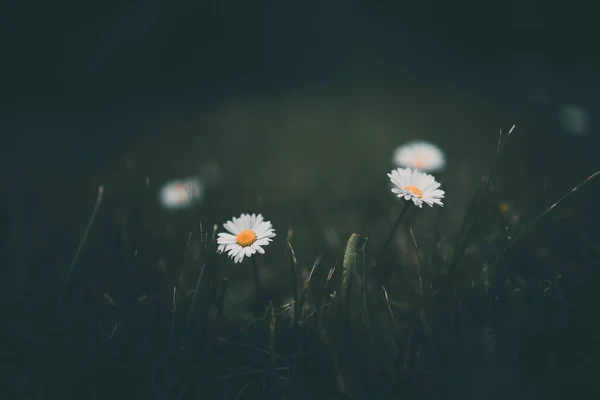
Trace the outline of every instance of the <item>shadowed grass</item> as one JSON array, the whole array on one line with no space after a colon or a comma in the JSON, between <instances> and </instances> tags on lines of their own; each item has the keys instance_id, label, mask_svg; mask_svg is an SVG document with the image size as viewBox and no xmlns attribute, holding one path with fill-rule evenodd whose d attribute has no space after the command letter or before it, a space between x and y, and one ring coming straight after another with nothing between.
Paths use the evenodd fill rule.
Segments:
<instances>
[{"instance_id":1,"label":"shadowed grass","mask_svg":"<svg viewBox=\"0 0 600 400\"><path fill-rule=\"evenodd\" d=\"M186 325L189 326L191 320L194 312L197 299L199 291L201 286L202 280L206 266L204 262L201 267L197 278L189 308L188 313L186 319Z\"/></svg>"},{"instance_id":2,"label":"shadowed grass","mask_svg":"<svg viewBox=\"0 0 600 400\"><path fill-rule=\"evenodd\" d=\"M553 209L559 205L579 189L593 180L600 174L600 169L586 178L567 192L564 195L538 215L521 231L504 246L501 252L497 255L496 259L492 262L491 267L493 267L497 264L500 259L500 257L504 254L526 233L541 219L551 212Z\"/></svg>"},{"instance_id":3,"label":"shadowed grass","mask_svg":"<svg viewBox=\"0 0 600 400\"><path fill-rule=\"evenodd\" d=\"M301 319L300 312L301 308L300 307L301 303L300 298L299 280L298 282L299 275L296 256L290 240L291 238L291 234L288 234L288 238L286 239L287 247L290 253L290 265L292 281L293 304L292 306L294 310L292 316L292 324L296 324L296 319Z\"/></svg>"},{"instance_id":4,"label":"shadowed grass","mask_svg":"<svg viewBox=\"0 0 600 400\"><path fill-rule=\"evenodd\" d=\"M308 298L310 287L312 282L312 278L315 270L321 261L321 254L315 260L307 278L303 286L300 300L299 309L301 314L300 317L303 322L305 318L304 307Z\"/></svg>"},{"instance_id":5,"label":"shadowed grass","mask_svg":"<svg viewBox=\"0 0 600 400\"><path fill-rule=\"evenodd\" d=\"M65 278L64 284L55 305L54 312L51 321L51 325L54 324L60 305L67 291L71 276L74 270L88 235L94 223L98 211L102 202L104 193L104 188L101 184L98 188L98 195L87 225L79 243L76 251Z\"/></svg>"},{"instance_id":6,"label":"shadowed grass","mask_svg":"<svg viewBox=\"0 0 600 400\"><path fill-rule=\"evenodd\" d=\"M474 231L473 229L476 224L486 202L489 190L499 166L501 155L510 136L515 128L514 124L509 130L504 138L502 129L499 133L496 155L489 172L482 185L479 185L476 192L471 201L459 231L459 238L455 246L453 257L448 268L451 273L455 273L458 264L464 255L465 250L468 245Z\"/></svg>"},{"instance_id":7,"label":"shadowed grass","mask_svg":"<svg viewBox=\"0 0 600 400\"><path fill-rule=\"evenodd\" d=\"M507 358L520 359L531 343L548 331L550 339L571 322L565 299L579 294L567 285L586 267L596 265L581 256L566 267L555 260L538 262L536 251L549 245L531 240L525 251L514 244L530 238L526 233L577 190L600 175L600 170L588 177L547 208L507 242L495 232L482 242L495 245L489 250L465 254L474 233L473 225L484 220L489 191L505 141L500 137L495 165L471 203L471 210L464 220L448 264L440 250L442 209L435 210L434 231L422 230L418 224L396 232L408 208L404 208L390 235L398 237L398 259L390 258L387 267L395 269L393 276L381 283L371 272L375 265L367 251L367 238L359 233L349 234L345 249L324 246L312 264L303 265L303 254L314 254L312 246L303 246L303 226L296 226L293 247L291 228L284 244L268 248L263 277L244 280L236 272L251 265L228 265L213 257L217 227L209 234L200 226L199 256L191 259L200 268L188 277L180 272L177 286L164 279L155 287L143 287L145 296L126 296L95 276L82 284L98 285L89 297L78 295L68 311L74 320L65 322L61 335L37 346L57 349L47 354L49 361L61 356L83 371L66 370L66 378L44 366L47 381L67 386L87 385L98 371L116 371L106 379L115 383L123 374L139 392L131 395L165 399L213 398L218 399L346 399L447 398L450 386L484 385L483 379L469 379L475 372L522 364L506 362ZM252 279L264 298L259 314L253 315L246 311L253 297ZM151 266L160 250L140 261L134 268ZM499 382L511 382L505 371L493 370ZM443 275L447 264L461 269L461 274ZM176 240L190 246L191 236L185 231ZM383 222L364 229L371 236L375 227L387 230ZM311 266L307 278L301 283L300 270ZM541 238L555 238L550 230L540 233ZM244 297L238 293L240 285L252 295ZM103 308L94 304L95 296L99 296ZM494 275L502 260L502 275ZM252 258L252 270L258 270L256 259ZM580 268L569 277L569 268ZM523 268L532 263L538 270ZM165 276L176 276L177 268ZM389 247L389 236L382 249ZM477 386L478 393L489 393Z\"/></svg>"}]
</instances>

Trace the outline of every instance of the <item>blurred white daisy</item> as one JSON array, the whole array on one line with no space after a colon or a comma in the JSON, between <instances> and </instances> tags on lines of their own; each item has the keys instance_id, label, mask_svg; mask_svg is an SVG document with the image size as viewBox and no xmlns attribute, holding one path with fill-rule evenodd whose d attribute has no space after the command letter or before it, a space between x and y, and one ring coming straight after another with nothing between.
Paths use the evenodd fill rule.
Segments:
<instances>
[{"instance_id":1,"label":"blurred white daisy","mask_svg":"<svg viewBox=\"0 0 600 400\"><path fill-rule=\"evenodd\" d=\"M445 165L445 155L438 147L430 143L423 141L412 141L396 148L393 155L393 160L396 166L407 168L415 169L427 172L434 172L442 169Z\"/></svg>"},{"instance_id":2,"label":"blurred white daisy","mask_svg":"<svg viewBox=\"0 0 600 400\"><path fill-rule=\"evenodd\" d=\"M234 217L231 221L227 221L223 226L230 233L219 233L217 239L218 247L217 251L220 253L227 251L229 256L234 259L235 264L243 260L244 256L248 257L258 252L264 254L263 246L266 246L275 236L275 232L270 222L263 220L262 214L242 214L238 219Z\"/></svg>"},{"instance_id":3,"label":"blurred white daisy","mask_svg":"<svg viewBox=\"0 0 600 400\"><path fill-rule=\"evenodd\" d=\"M204 186L201 180L195 177L183 179L175 180L168 182L162 186L159 192L159 201L164 208L171 209L182 209L189 208L200 201L204 193Z\"/></svg>"},{"instance_id":4,"label":"blurred white daisy","mask_svg":"<svg viewBox=\"0 0 600 400\"><path fill-rule=\"evenodd\" d=\"M440 185L433 176L423 172L406 168L397 168L388 173L388 176L395 187L391 189L398 197L408 201L412 200L415 205L422 207L423 203L427 203L430 207L436 204L443 206L441 199L443 199L445 192L439 189Z\"/></svg>"},{"instance_id":5,"label":"blurred white daisy","mask_svg":"<svg viewBox=\"0 0 600 400\"><path fill-rule=\"evenodd\" d=\"M582 107L575 105L565 105L560 111L558 116L561 127L569 134L582 136L588 134L590 130L590 116Z\"/></svg>"}]
</instances>

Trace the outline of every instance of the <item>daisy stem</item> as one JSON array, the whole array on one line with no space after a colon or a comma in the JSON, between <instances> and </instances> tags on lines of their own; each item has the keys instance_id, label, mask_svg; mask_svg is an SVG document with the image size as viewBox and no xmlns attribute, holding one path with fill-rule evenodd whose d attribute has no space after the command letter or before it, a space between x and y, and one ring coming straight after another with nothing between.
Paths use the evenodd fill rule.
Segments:
<instances>
[{"instance_id":1,"label":"daisy stem","mask_svg":"<svg viewBox=\"0 0 600 400\"><path fill-rule=\"evenodd\" d=\"M389 234L384 246L380 254L380 257L382 257L389 246L403 218L410 207L411 203L407 202L398 218L395 223L392 227Z\"/></svg>"},{"instance_id":2,"label":"daisy stem","mask_svg":"<svg viewBox=\"0 0 600 400\"><path fill-rule=\"evenodd\" d=\"M253 270L254 279L255 293L258 295L260 293L261 287L259 269L256 259L255 255L252 255L251 258Z\"/></svg>"}]
</instances>

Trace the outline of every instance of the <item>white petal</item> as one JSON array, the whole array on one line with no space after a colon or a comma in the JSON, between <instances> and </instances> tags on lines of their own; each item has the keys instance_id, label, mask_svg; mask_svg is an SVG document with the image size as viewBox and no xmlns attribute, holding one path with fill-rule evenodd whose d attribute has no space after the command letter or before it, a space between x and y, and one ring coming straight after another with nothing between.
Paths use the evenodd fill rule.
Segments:
<instances>
[{"instance_id":1,"label":"white petal","mask_svg":"<svg viewBox=\"0 0 600 400\"><path fill-rule=\"evenodd\" d=\"M236 226L235 221L235 217L233 221L228 221L225 223L223 225L225 229L233 234L237 235L240 231L240 229Z\"/></svg>"},{"instance_id":2,"label":"white petal","mask_svg":"<svg viewBox=\"0 0 600 400\"><path fill-rule=\"evenodd\" d=\"M271 237L275 236L274 231L270 222L262 222L258 227L255 232L256 233L258 238L267 237Z\"/></svg>"},{"instance_id":3,"label":"white petal","mask_svg":"<svg viewBox=\"0 0 600 400\"><path fill-rule=\"evenodd\" d=\"M253 228L253 230L257 236L258 237L259 237L264 234L265 231L269 229L269 224L265 222L260 222L262 223L256 224Z\"/></svg>"},{"instance_id":4,"label":"white petal","mask_svg":"<svg viewBox=\"0 0 600 400\"><path fill-rule=\"evenodd\" d=\"M228 256L232 258L235 258L238 254L239 253L238 249L230 247L228 250Z\"/></svg>"},{"instance_id":5,"label":"white petal","mask_svg":"<svg viewBox=\"0 0 600 400\"><path fill-rule=\"evenodd\" d=\"M267 230L257 237L260 239L265 238L270 238L275 236L275 232L271 229Z\"/></svg>"},{"instance_id":6,"label":"white petal","mask_svg":"<svg viewBox=\"0 0 600 400\"><path fill-rule=\"evenodd\" d=\"M238 254L243 248L242 246L236 243L237 244L228 245L228 248L230 256L234 256Z\"/></svg>"},{"instance_id":7,"label":"white petal","mask_svg":"<svg viewBox=\"0 0 600 400\"><path fill-rule=\"evenodd\" d=\"M233 221L239 232L245 229L244 225L244 221L243 214L241 216L237 218L233 218Z\"/></svg>"},{"instance_id":8,"label":"white petal","mask_svg":"<svg viewBox=\"0 0 600 400\"><path fill-rule=\"evenodd\" d=\"M258 227L263 223L263 217L261 214L257 214L253 222L253 227L251 227L255 230L259 228Z\"/></svg>"},{"instance_id":9,"label":"white petal","mask_svg":"<svg viewBox=\"0 0 600 400\"><path fill-rule=\"evenodd\" d=\"M248 214L242 214L241 218L241 222L243 230L250 229L252 228L251 219L252 221L252 216Z\"/></svg>"},{"instance_id":10,"label":"white petal","mask_svg":"<svg viewBox=\"0 0 600 400\"><path fill-rule=\"evenodd\" d=\"M270 240L269 238L261 238L254 242L257 246L265 246L269 244Z\"/></svg>"},{"instance_id":11,"label":"white petal","mask_svg":"<svg viewBox=\"0 0 600 400\"><path fill-rule=\"evenodd\" d=\"M234 262L236 263L240 263L243 260L244 254L245 253L241 252L234 258Z\"/></svg>"},{"instance_id":12,"label":"white petal","mask_svg":"<svg viewBox=\"0 0 600 400\"><path fill-rule=\"evenodd\" d=\"M217 243L220 244L232 244L237 242L236 237L236 236L230 234L224 233L220 233L218 234Z\"/></svg>"}]
</instances>

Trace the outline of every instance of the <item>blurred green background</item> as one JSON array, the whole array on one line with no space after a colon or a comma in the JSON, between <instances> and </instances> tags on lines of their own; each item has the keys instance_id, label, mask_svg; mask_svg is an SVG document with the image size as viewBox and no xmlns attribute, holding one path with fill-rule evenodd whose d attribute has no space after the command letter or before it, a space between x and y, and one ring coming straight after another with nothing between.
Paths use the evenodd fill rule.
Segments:
<instances>
[{"instance_id":1,"label":"blurred green background","mask_svg":"<svg viewBox=\"0 0 600 400\"><path fill-rule=\"evenodd\" d=\"M2 172L7 189L2 194L6 265L18 265L19 286L3 280L16 297L31 298L28 289L51 296L78 243L100 184L105 185L106 195L84 255L109 277L129 264L122 252L149 252L147 258L178 264L186 238L201 222L207 230L242 212L260 212L274 224L279 236L267 254L270 273L276 278L288 228L294 228L293 241L302 264L309 266L320 251L333 263L351 232L360 232L377 246L400 209L388 188L386 173L392 168L392 149L412 139L430 140L447 152L448 168L441 178L446 194L442 231L452 239L479 180L488 172L496 151L499 130L517 126L506 150L492 202L510 201L527 222L596 168L598 138L591 129L586 136L574 135L558 117L566 104L577 104L590 116L598 106L592 95L598 82L593 56L586 51L592 33L582 12L514 5L506 9L431 3L395 7L355 2L298 3L188 2L145 1L134 4L98 3L94 6L66 2L39 6L37 14L14 4L3 25L16 38L8 43L2 126L6 141ZM219 165L220 179L197 208L184 212L166 212L157 205L157 190L168 180L192 175L208 163ZM570 211L556 210L576 228L572 238L583 232L594 242L600 241L593 221L596 188L585 188ZM416 231L424 238L431 236L433 210L424 210ZM237 274L240 267L220 259L226 274ZM479 13L477 18L459 17L464 9ZM569 20L569 29L555 30L556 23ZM15 269L4 269L11 278Z\"/></svg>"}]
</instances>

